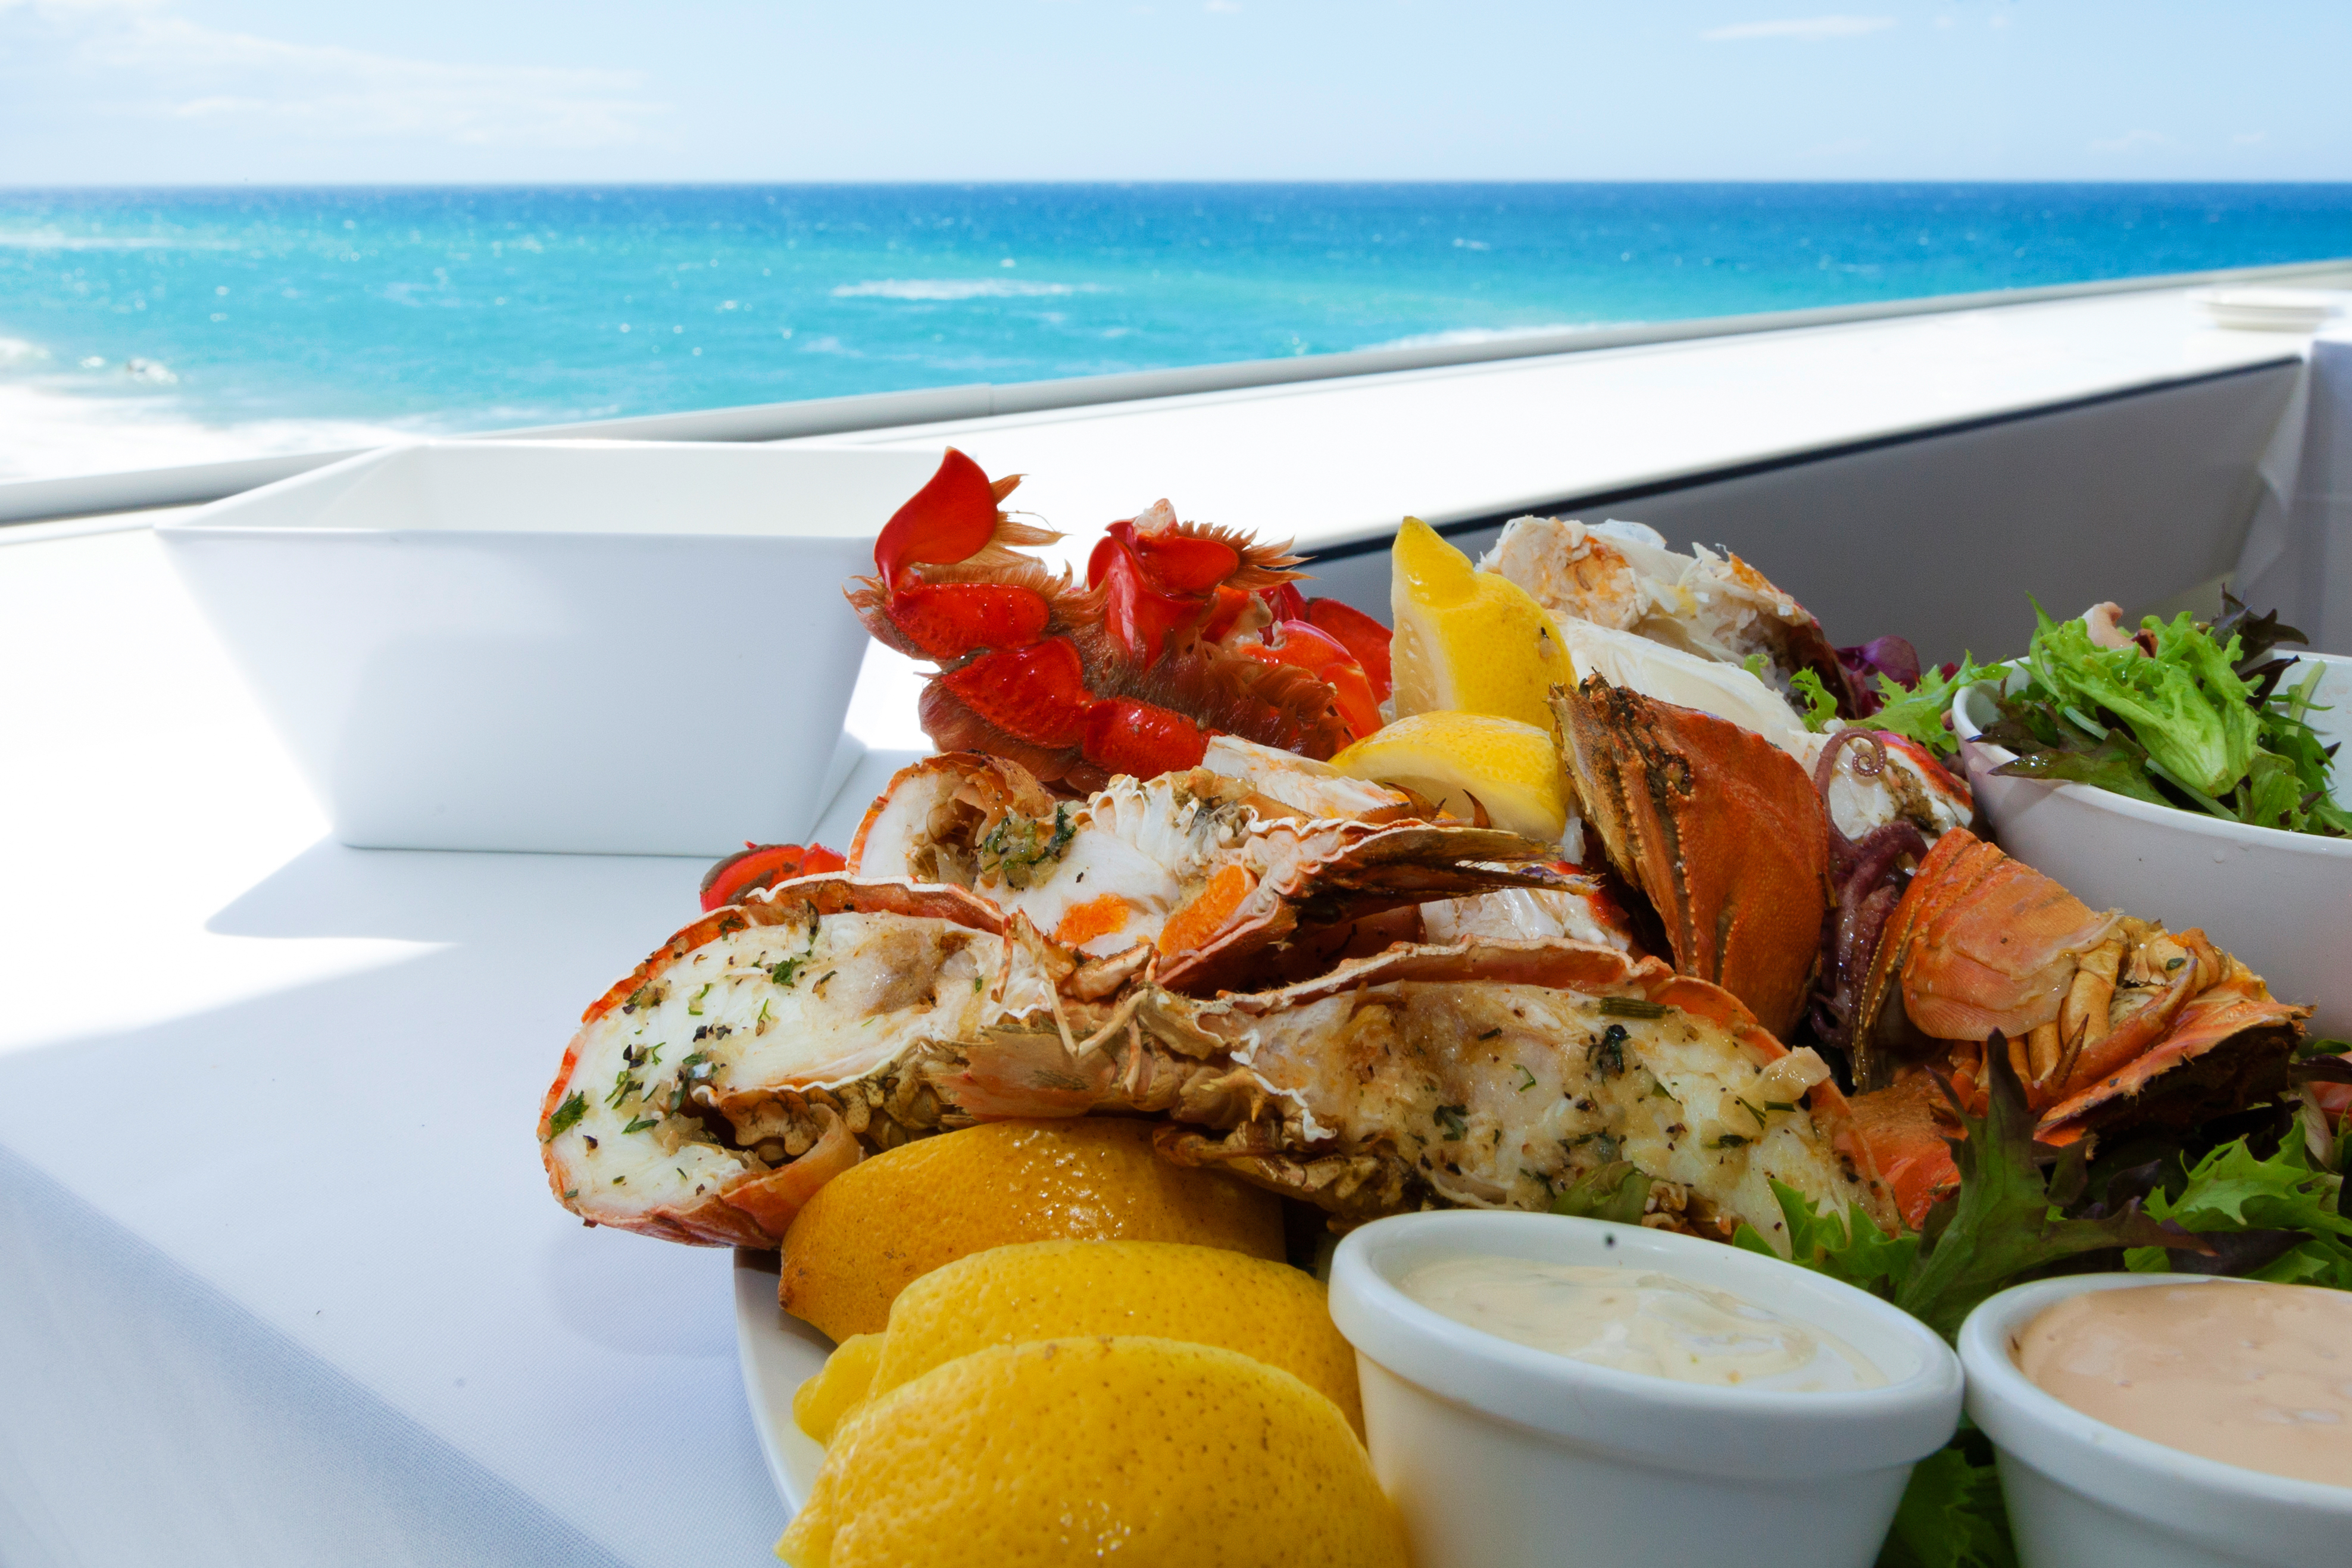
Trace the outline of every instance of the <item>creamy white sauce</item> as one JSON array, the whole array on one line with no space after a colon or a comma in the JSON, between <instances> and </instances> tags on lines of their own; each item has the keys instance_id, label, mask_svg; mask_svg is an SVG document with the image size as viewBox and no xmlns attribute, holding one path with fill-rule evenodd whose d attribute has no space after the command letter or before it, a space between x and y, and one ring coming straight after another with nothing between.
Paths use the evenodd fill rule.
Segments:
<instances>
[{"instance_id":1,"label":"creamy white sauce","mask_svg":"<svg viewBox=\"0 0 2352 1568\"><path fill-rule=\"evenodd\" d=\"M1586 1363L1685 1383L1794 1392L1839 1392L1883 1385L1887 1378L1875 1365L1835 1334L1769 1310L1726 1292L1706 1289L1662 1272L1628 1268L1560 1265L1492 1255L1454 1258L1417 1268L1398 1283L1412 1300L1467 1326L1528 1347Z\"/></svg>"}]
</instances>

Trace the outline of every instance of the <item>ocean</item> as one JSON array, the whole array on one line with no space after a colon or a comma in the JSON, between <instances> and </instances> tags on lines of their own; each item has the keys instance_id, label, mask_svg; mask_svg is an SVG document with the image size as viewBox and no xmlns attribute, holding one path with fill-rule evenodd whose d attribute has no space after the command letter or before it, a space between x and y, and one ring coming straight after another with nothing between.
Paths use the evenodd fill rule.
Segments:
<instances>
[{"instance_id":1,"label":"ocean","mask_svg":"<svg viewBox=\"0 0 2352 1568\"><path fill-rule=\"evenodd\" d=\"M922 185L0 191L0 479L137 467L438 433L985 381L1000 383L1625 323L2352 255L2352 185L1561 184Z\"/></svg>"}]
</instances>

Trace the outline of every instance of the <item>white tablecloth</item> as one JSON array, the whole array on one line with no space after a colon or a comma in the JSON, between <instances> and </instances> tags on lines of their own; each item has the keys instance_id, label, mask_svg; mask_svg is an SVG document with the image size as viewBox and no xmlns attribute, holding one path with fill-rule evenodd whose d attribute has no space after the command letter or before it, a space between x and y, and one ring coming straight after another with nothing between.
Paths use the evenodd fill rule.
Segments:
<instances>
[{"instance_id":1,"label":"white tablecloth","mask_svg":"<svg viewBox=\"0 0 2352 1568\"><path fill-rule=\"evenodd\" d=\"M786 1520L762 1467L737 1372L728 1254L582 1227L546 1194L531 1122L577 1012L694 911L698 861L362 852L337 847L144 531L0 548L0 1563L105 1565L761 1563ZM860 710L910 715L905 695L868 692Z\"/></svg>"}]
</instances>

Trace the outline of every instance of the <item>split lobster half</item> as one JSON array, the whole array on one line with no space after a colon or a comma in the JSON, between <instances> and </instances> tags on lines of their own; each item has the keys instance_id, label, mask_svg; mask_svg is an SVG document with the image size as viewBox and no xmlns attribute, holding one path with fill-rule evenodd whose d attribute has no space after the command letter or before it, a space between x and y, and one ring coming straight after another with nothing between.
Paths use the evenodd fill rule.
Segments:
<instances>
[{"instance_id":1,"label":"split lobster half","mask_svg":"<svg viewBox=\"0 0 2352 1568\"><path fill-rule=\"evenodd\" d=\"M1019 476L992 481L971 458L950 447L934 477L887 521L876 542L877 577L857 579L847 598L871 634L890 647L940 664L920 701L922 725L942 752L974 751L1015 760L1043 782L1090 792L1118 773L1144 778L1199 765L1211 735L1222 733L1320 759L1380 726L1378 705L1388 694L1388 630L1336 600L1306 601L1294 586L1296 558L1225 528L1179 521L1166 500L1108 529L1090 557L1085 589L1021 550L1061 537L999 510Z\"/></svg>"}]
</instances>

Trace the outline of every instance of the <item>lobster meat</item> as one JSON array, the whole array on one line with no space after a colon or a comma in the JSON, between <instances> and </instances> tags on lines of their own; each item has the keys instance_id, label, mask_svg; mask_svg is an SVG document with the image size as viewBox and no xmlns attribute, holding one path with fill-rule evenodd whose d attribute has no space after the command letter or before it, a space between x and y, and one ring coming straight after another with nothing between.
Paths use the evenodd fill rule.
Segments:
<instances>
[{"instance_id":1,"label":"lobster meat","mask_svg":"<svg viewBox=\"0 0 2352 1568\"><path fill-rule=\"evenodd\" d=\"M1181 522L1164 500L1135 518L1111 523L1090 556L1085 588L1022 551L1061 537L1001 511L1019 476L992 481L968 456L950 447L935 476L888 521L876 542L876 577L857 579L846 597L871 634L890 647L939 664L919 709L925 731L943 752L971 751L1013 759L1045 784L1087 793L1120 773L1144 778L1200 764L1211 737L1221 733L1321 759L1377 727L1387 686L1387 632L1370 617L1330 601L1306 601L1294 587L1296 558L1223 527Z\"/></svg>"}]
</instances>

